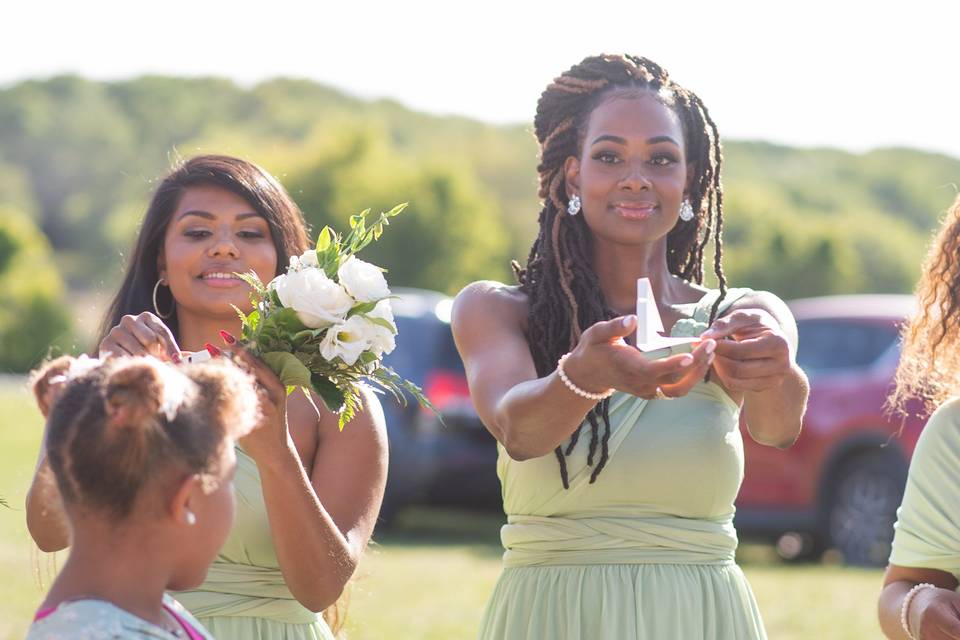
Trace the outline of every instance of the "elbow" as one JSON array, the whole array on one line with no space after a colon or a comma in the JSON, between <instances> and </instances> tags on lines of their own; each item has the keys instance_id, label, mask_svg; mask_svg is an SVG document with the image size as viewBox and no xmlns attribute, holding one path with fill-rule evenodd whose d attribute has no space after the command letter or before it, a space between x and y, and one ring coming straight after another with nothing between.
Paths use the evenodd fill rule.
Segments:
<instances>
[{"instance_id":1,"label":"elbow","mask_svg":"<svg viewBox=\"0 0 960 640\"><path fill-rule=\"evenodd\" d=\"M341 585L339 588L327 587L322 587L305 592L301 594L294 594L299 603L307 609L314 613L320 613L334 605L339 599L343 593L345 585Z\"/></svg>"},{"instance_id":2,"label":"elbow","mask_svg":"<svg viewBox=\"0 0 960 640\"><path fill-rule=\"evenodd\" d=\"M49 532L39 531L34 527L30 527L28 522L28 529L31 536L39 549L45 553L51 553L63 550L69 546L69 542L66 536L56 535Z\"/></svg>"},{"instance_id":3,"label":"elbow","mask_svg":"<svg viewBox=\"0 0 960 640\"><path fill-rule=\"evenodd\" d=\"M537 447L536 443L532 443L523 439L512 436L508 430L502 430L500 441L505 451L512 460L520 462L543 456L550 452L549 450L541 450L543 447Z\"/></svg>"}]
</instances>

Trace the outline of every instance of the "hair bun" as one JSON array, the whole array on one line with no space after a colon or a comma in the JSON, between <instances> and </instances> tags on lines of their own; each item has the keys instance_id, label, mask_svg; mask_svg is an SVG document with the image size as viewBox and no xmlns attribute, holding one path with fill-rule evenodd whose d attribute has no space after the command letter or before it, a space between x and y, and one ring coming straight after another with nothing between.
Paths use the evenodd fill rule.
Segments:
<instances>
[{"instance_id":1,"label":"hair bun","mask_svg":"<svg viewBox=\"0 0 960 640\"><path fill-rule=\"evenodd\" d=\"M164 400L164 377L159 369L162 364L150 358L131 358L128 362L121 364L109 374L104 387L104 394L107 413L111 426L139 426L147 419L156 416Z\"/></svg>"},{"instance_id":2,"label":"hair bun","mask_svg":"<svg viewBox=\"0 0 960 640\"><path fill-rule=\"evenodd\" d=\"M48 415L59 393L56 389L61 386L75 361L71 356L60 356L33 372L30 377L30 386L43 415Z\"/></svg>"}]
</instances>

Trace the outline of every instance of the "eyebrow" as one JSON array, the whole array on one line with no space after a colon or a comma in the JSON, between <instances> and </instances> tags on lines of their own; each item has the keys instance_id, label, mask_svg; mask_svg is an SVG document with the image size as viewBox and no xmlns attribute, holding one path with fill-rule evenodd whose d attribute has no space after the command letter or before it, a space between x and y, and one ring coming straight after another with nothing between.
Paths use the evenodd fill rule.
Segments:
<instances>
[{"instance_id":1,"label":"eyebrow","mask_svg":"<svg viewBox=\"0 0 960 640\"><path fill-rule=\"evenodd\" d=\"M627 140L621 137L612 135L601 135L594 140L592 144L596 144L600 142L607 141L622 145L627 145ZM679 147L679 143L670 136L665 135L649 138L646 142L651 145L666 142L671 143Z\"/></svg>"},{"instance_id":2,"label":"eyebrow","mask_svg":"<svg viewBox=\"0 0 960 640\"><path fill-rule=\"evenodd\" d=\"M181 214L177 219L180 220L188 216L194 216L209 220L213 220L217 217L209 212L201 210L190 210ZM234 220L238 221L253 217L257 217L264 218L260 213L253 212L252 212L238 214Z\"/></svg>"}]
</instances>

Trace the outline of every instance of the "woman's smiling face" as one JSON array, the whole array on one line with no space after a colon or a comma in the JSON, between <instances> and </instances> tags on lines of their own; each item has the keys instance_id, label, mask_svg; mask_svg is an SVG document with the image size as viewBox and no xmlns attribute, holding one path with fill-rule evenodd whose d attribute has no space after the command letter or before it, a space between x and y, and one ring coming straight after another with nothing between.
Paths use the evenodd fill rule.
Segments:
<instances>
[{"instance_id":1,"label":"woman's smiling face","mask_svg":"<svg viewBox=\"0 0 960 640\"><path fill-rule=\"evenodd\" d=\"M568 193L580 195L585 220L598 240L622 244L648 243L664 238L676 224L688 181L688 171L682 126L677 114L651 92L613 96L599 104L590 115L582 144L581 157L568 159L566 167Z\"/></svg>"},{"instance_id":2,"label":"woman's smiling face","mask_svg":"<svg viewBox=\"0 0 960 640\"><path fill-rule=\"evenodd\" d=\"M236 318L232 305L246 311L250 311L249 286L233 274L254 271L264 283L269 282L277 273L277 252L267 221L243 198L223 188L212 185L197 185L185 190L165 232L164 243L158 262L160 277L171 289L181 322L189 316Z\"/></svg>"}]
</instances>

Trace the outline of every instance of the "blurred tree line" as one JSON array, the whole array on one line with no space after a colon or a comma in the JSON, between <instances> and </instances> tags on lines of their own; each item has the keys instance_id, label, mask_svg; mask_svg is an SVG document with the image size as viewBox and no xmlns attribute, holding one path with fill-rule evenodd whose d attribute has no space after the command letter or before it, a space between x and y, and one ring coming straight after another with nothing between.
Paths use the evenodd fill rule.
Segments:
<instances>
[{"instance_id":1,"label":"blurred tree line","mask_svg":"<svg viewBox=\"0 0 960 640\"><path fill-rule=\"evenodd\" d=\"M509 258L525 259L537 225L536 173L537 147L528 126L493 126L463 118L433 116L411 111L392 101L365 102L310 81L277 79L246 89L219 78L144 77L120 82L94 82L70 75L21 83L0 90L0 370L26 370L55 341L66 345L87 339L70 334L76 320L64 294L93 291L112 292L124 267L126 253L156 182L174 160L202 153L226 153L251 159L278 176L303 209L312 229L327 224L343 229L349 215L367 207L384 210L403 200L412 203L380 243L369 248L367 258L389 269L392 285L426 287L452 293L477 277L510 280ZM798 149L756 142L725 143L726 212L724 258L730 283L771 290L786 298L847 292L909 292L915 282L927 238L960 183L960 159L906 149L885 149L859 155L830 149Z\"/></svg>"}]
</instances>

